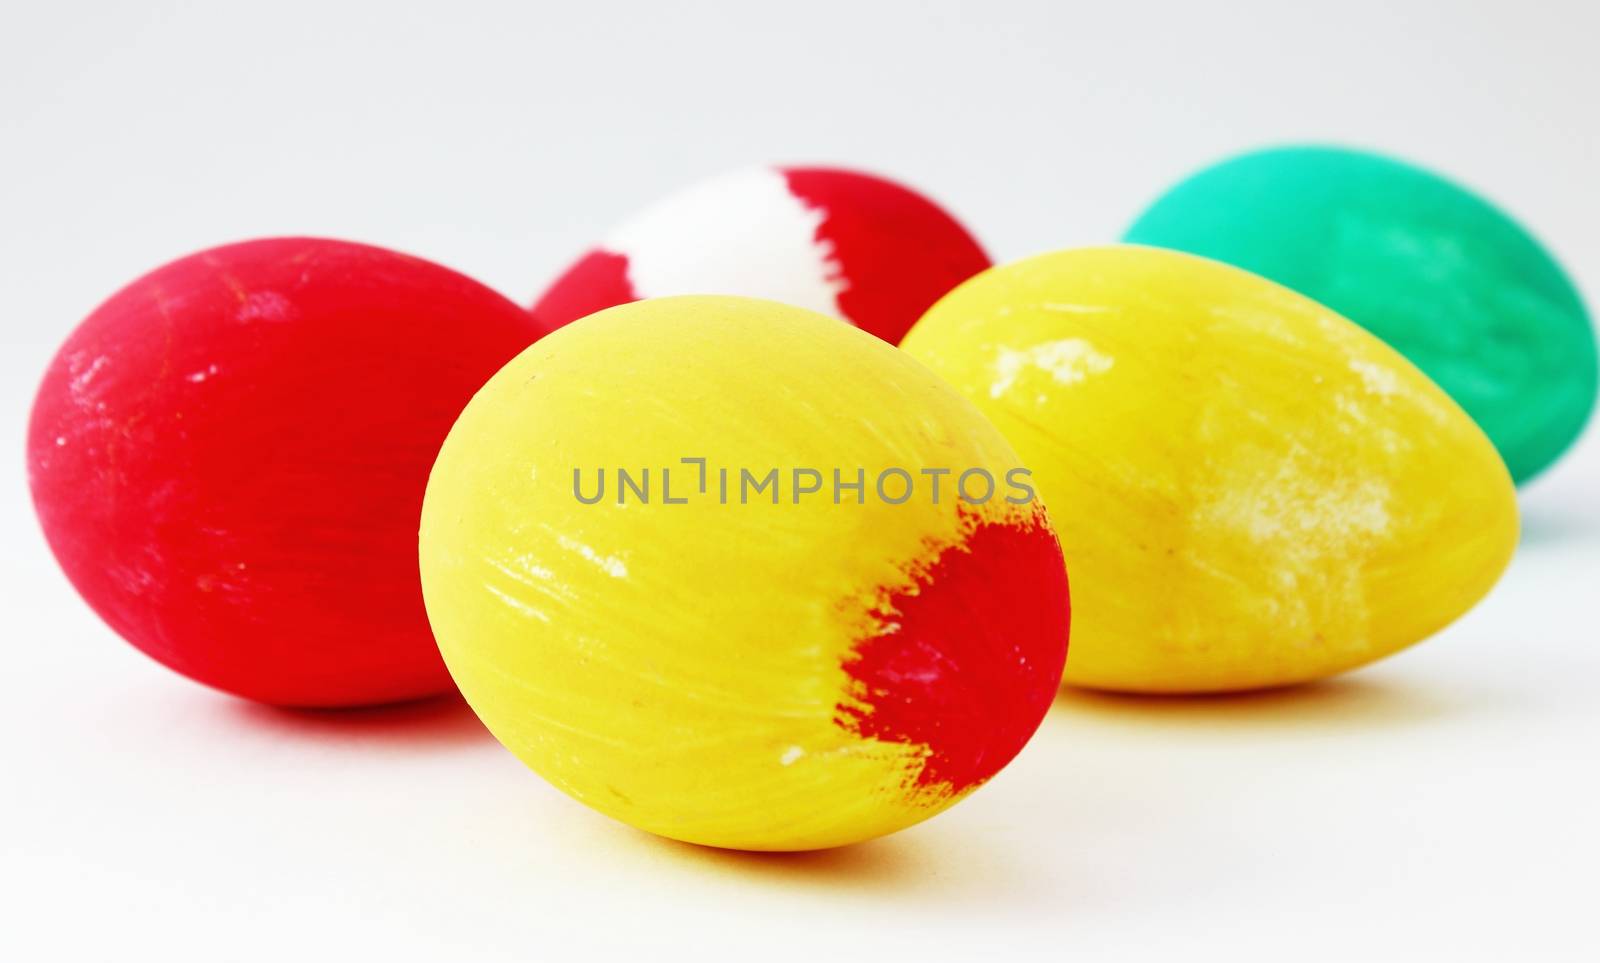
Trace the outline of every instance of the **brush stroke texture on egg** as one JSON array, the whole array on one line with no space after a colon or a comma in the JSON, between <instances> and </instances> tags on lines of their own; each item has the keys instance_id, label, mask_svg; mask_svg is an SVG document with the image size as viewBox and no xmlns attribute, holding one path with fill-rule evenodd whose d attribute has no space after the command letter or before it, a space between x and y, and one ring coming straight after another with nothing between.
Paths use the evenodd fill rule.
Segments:
<instances>
[{"instance_id":1,"label":"brush stroke texture on egg","mask_svg":"<svg viewBox=\"0 0 1600 963\"><path fill-rule=\"evenodd\" d=\"M1414 643L1456 618L1488 591L1510 558L1517 532L1514 494L1506 470L1482 432L1444 392L1382 342L1319 304L1237 268L1169 250L1126 246L1066 250L990 270L955 289L908 334L904 348L959 388L1006 434L1033 472L1072 567L1074 596L1073 655L1065 679L1086 686L1144 692L1222 691L1288 684L1347 670Z\"/></svg>"},{"instance_id":2,"label":"brush stroke texture on egg","mask_svg":"<svg viewBox=\"0 0 1600 963\"><path fill-rule=\"evenodd\" d=\"M487 288L444 267L388 250L327 239L279 237L223 246L178 259L134 281L100 306L73 331L48 368L34 403L27 461L34 503L51 548L81 595L112 628L151 657L193 679L243 697L280 705L327 707L391 702L447 692L452 686L427 625L412 548L428 470L451 424L482 381L543 333L526 311Z\"/></svg>"},{"instance_id":3,"label":"brush stroke texture on egg","mask_svg":"<svg viewBox=\"0 0 1600 963\"><path fill-rule=\"evenodd\" d=\"M1008 443L963 398L902 352L835 319L772 302L730 297L678 297L643 301L603 311L560 329L512 362L484 387L452 430L429 481L419 552L428 611L452 675L496 737L555 786L603 813L657 834L721 847L788 850L840 845L901 829L945 809L984 783L1024 746L1052 702L1066 650L1067 590L1061 551L1041 505L958 499L951 476L937 502L928 488L900 504L833 493L831 473L864 471L869 488L885 469L983 469L999 480L1022 465ZM815 469L830 485L818 494L720 498L721 470ZM648 498L616 487L619 466L637 480L650 473Z\"/></svg>"}]
</instances>

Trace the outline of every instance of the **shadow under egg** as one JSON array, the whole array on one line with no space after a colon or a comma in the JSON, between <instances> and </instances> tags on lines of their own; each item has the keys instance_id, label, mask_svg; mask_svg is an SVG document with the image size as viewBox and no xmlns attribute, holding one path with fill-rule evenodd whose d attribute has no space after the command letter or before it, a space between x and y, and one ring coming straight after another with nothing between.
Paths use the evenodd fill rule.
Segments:
<instances>
[{"instance_id":1,"label":"shadow under egg","mask_svg":"<svg viewBox=\"0 0 1600 963\"><path fill-rule=\"evenodd\" d=\"M407 746L426 748L477 745L493 740L491 735L465 701L457 693L385 706L341 709L315 709L279 707L240 700L231 700L223 714L229 720L275 736L345 744Z\"/></svg>"},{"instance_id":2,"label":"shadow under egg","mask_svg":"<svg viewBox=\"0 0 1600 963\"><path fill-rule=\"evenodd\" d=\"M1463 702L1440 691L1388 679L1342 676L1276 688L1230 693L1180 694L1134 694L1062 686L1052 709L1053 715L1149 728L1180 727L1187 729L1273 730L1395 726L1428 722L1450 714Z\"/></svg>"}]
</instances>

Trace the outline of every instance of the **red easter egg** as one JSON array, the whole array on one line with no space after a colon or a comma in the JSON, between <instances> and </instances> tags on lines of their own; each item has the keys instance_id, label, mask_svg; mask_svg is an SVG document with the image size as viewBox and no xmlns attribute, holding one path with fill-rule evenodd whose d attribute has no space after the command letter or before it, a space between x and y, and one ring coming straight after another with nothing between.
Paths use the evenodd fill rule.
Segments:
<instances>
[{"instance_id":1,"label":"red easter egg","mask_svg":"<svg viewBox=\"0 0 1600 963\"><path fill-rule=\"evenodd\" d=\"M38 516L53 552L79 593L114 630L157 661L210 686L261 702L299 706L352 706L417 698L452 689L424 612L415 554L420 508L431 465L453 421L482 383L542 333L527 312L484 286L439 265L375 247L322 239L285 237L219 247L171 262L119 291L79 325L52 360L35 399L28 440L29 479Z\"/></svg>"},{"instance_id":2,"label":"red easter egg","mask_svg":"<svg viewBox=\"0 0 1600 963\"><path fill-rule=\"evenodd\" d=\"M602 309L644 298L680 294L733 294L776 300L838 317L893 344L942 295L992 263L967 230L931 200L902 185L864 173L821 167L778 167L738 171L698 184L645 210L568 268L546 291L532 309L542 322L555 328Z\"/></svg>"}]
</instances>

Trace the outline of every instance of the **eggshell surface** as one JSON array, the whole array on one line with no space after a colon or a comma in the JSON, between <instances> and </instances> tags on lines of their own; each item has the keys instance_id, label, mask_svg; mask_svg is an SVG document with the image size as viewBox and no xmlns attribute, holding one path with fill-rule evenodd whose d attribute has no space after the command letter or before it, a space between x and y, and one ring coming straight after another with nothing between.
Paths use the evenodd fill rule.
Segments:
<instances>
[{"instance_id":1,"label":"eggshell surface","mask_svg":"<svg viewBox=\"0 0 1600 963\"><path fill-rule=\"evenodd\" d=\"M452 429L429 481L419 548L428 611L450 670L474 709L503 743L555 786L602 813L662 836L722 847L779 851L831 847L891 832L933 815L963 798L1007 763L1031 736L1052 701L1067 648L1068 600L1060 548L1037 501L963 500L949 476L936 500L921 469L984 470L998 479L1021 464L1008 443L963 399L904 353L829 317L771 302L735 297L677 297L638 302L598 313L549 335L490 380ZM743 472L763 479L776 469L776 487L748 493ZM900 470L918 481L909 498Z\"/></svg>"},{"instance_id":2,"label":"eggshell surface","mask_svg":"<svg viewBox=\"0 0 1600 963\"><path fill-rule=\"evenodd\" d=\"M250 699L292 706L350 706L417 698L453 688L428 628L415 563L415 533L428 471L448 429L477 386L540 333L524 310L474 281L427 261L364 245L307 238L282 238L219 247L180 259L139 279L106 301L73 332L52 361L35 398L28 443L28 470L34 502L50 546L79 593L114 630L153 658L195 680Z\"/></svg>"},{"instance_id":3,"label":"eggshell surface","mask_svg":"<svg viewBox=\"0 0 1600 963\"><path fill-rule=\"evenodd\" d=\"M1595 330L1572 282L1544 246L1503 211L1468 190L1427 170L1372 153L1329 147L1294 147L1251 152L1204 169L1171 188L1147 209L1125 235L1127 241L1184 250L1243 267L1313 298L1379 335L1441 385L1483 427L1520 483L1550 465L1577 438L1595 403L1597 376Z\"/></svg>"},{"instance_id":4,"label":"eggshell surface","mask_svg":"<svg viewBox=\"0 0 1600 963\"><path fill-rule=\"evenodd\" d=\"M963 392L1002 430L1031 469L1072 566L1074 597L1073 651L1065 680L1082 686L1138 692L1213 692L1281 685L1324 677L1371 661L1425 638L1466 611L1490 589L1512 555L1518 527L1512 482L1488 439L1443 391L1381 341L1319 304L1247 272L1187 254L1138 246L1109 246L1052 253L989 270L944 297L907 336L904 348Z\"/></svg>"},{"instance_id":5,"label":"eggshell surface","mask_svg":"<svg viewBox=\"0 0 1600 963\"><path fill-rule=\"evenodd\" d=\"M737 171L696 184L641 212L566 270L532 308L545 324L556 327L604 308L643 298L685 294L727 294L771 299L837 317L894 344L933 302L956 284L990 265L989 259L967 230L934 202L905 186L865 173L826 167L771 167Z\"/></svg>"}]
</instances>

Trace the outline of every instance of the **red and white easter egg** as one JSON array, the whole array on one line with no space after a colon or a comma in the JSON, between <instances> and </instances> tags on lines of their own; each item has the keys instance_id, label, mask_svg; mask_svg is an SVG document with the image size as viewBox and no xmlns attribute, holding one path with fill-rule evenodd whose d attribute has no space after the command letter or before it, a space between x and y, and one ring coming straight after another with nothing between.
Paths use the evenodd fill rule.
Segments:
<instances>
[{"instance_id":1,"label":"red and white easter egg","mask_svg":"<svg viewBox=\"0 0 1600 963\"><path fill-rule=\"evenodd\" d=\"M558 327L602 309L645 298L686 294L744 295L779 301L842 319L895 344L924 311L956 285L992 264L971 234L940 206L912 189L871 174L825 167L760 167L732 172L700 183L647 208L577 260L541 296L532 309L546 327Z\"/></svg>"}]
</instances>

